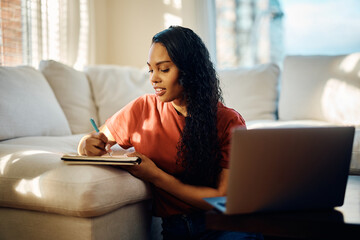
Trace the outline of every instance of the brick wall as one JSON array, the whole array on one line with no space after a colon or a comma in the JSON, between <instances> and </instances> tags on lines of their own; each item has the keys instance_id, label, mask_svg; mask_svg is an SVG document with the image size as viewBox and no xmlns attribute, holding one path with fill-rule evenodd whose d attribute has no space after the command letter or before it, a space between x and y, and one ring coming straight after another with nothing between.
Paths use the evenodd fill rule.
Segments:
<instances>
[{"instance_id":1,"label":"brick wall","mask_svg":"<svg viewBox=\"0 0 360 240\"><path fill-rule=\"evenodd\" d=\"M22 56L23 49L22 44L22 33L21 4L21 0L0 0L0 14L1 18L0 25L1 36L0 45L0 65L4 65L11 66L18 65L23 63Z\"/></svg>"}]
</instances>

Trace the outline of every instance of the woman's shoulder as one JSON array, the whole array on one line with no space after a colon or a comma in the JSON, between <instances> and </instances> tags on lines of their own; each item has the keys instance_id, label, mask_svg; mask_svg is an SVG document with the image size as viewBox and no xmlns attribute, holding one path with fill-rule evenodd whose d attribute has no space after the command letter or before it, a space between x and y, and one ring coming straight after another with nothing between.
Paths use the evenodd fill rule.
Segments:
<instances>
[{"instance_id":1,"label":"woman's shoulder","mask_svg":"<svg viewBox=\"0 0 360 240\"><path fill-rule=\"evenodd\" d=\"M155 94L145 94L141 96L140 96L136 99L134 100L137 102L157 102L157 98Z\"/></svg>"},{"instance_id":2,"label":"woman's shoulder","mask_svg":"<svg viewBox=\"0 0 360 240\"><path fill-rule=\"evenodd\" d=\"M123 108L118 112L129 112L133 114L137 114L142 112L144 111L148 111L156 106L156 96L154 95L149 94L145 94L134 99L130 102Z\"/></svg>"},{"instance_id":3,"label":"woman's shoulder","mask_svg":"<svg viewBox=\"0 0 360 240\"><path fill-rule=\"evenodd\" d=\"M132 108L135 108L140 110L141 111L153 111L162 112L169 109L169 103L164 102L166 103L160 101L158 97L154 94L145 94L141 96L132 101Z\"/></svg>"},{"instance_id":4,"label":"woman's shoulder","mask_svg":"<svg viewBox=\"0 0 360 240\"><path fill-rule=\"evenodd\" d=\"M232 122L238 125L241 125L246 126L245 121L241 114L234 109L226 106L223 103L219 102L218 107L218 113L217 115L219 123L223 124L222 125L227 122Z\"/></svg>"},{"instance_id":5,"label":"woman's shoulder","mask_svg":"<svg viewBox=\"0 0 360 240\"><path fill-rule=\"evenodd\" d=\"M240 116L242 115L235 110L236 109L230 108L228 107L223 104L224 103L219 102L218 105L218 115L222 115L221 116L225 115L230 117L233 116Z\"/></svg>"},{"instance_id":6,"label":"woman's shoulder","mask_svg":"<svg viewBox=\"0 0 360 240\"><path fill-rule=\"evenodd\" d=\"M133 106L139 106L144 107L144 105L148 105L153 106L155 103L155 106L158 102L158 100L155 94L145 94L141 96L140 96L133 100L130 104Z\"/></svg>"}]
</instances>

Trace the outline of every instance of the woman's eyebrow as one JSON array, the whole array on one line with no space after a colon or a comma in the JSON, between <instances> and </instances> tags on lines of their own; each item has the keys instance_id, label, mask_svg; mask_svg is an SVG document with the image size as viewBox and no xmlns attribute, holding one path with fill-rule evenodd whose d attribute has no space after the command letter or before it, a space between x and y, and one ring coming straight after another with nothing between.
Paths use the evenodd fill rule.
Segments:
<instances>
[{"instance_id":1,"label":"woman's eyebrow","mask_svg":"<svg viewBox=\"0 0 360 240\"><path fill-rule=\"evenodd\" d=\"M155 65L157 66L163 64L164 63L168 63L172 61L168 60L165 60L163 61L157 62ZM147 65L150 66L150 64L151 63L147 62Z\"/></svg>"}]
</instances>

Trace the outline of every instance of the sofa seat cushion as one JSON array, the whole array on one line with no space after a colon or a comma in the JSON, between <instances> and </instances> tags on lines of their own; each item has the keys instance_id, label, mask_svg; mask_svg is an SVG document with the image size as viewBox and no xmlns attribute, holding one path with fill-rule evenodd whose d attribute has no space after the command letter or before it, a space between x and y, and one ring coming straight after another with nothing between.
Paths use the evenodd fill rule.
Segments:
<instances>
[{"instance_id":1,"label":"sofa seat cushion","mask_svg":"<svg viewBox=\"0 0 360 240\"><path fill-rule=\"evenodd\" d=\"M102 215L125 205L142 201L151 198L150 190L147 184L131 175L126 171L115 167L107 166L73 165L66 165L60 158L63 153L76 152L76 146L82 135L59 137L29 137L0 142L0 206L56 213L66 215L82 217L89 217Z\"/></svg>"},{"instance_id":2,"label":"sofa seat cushion","mask_svg":"<svg viewBox=\"0 0 360 240\"><path fill-rule=\"evenodd\" d=\"M247 129L268 128L288 128L315 127L330 126L334 126L334 124L327 122L323 121L309 120L301 120L287 121L257 120L252 121L247 121ZM353 145L352 155L350 169L350 173L355 174L360 174L360 127L356 127Z\"/></svg>"}]
</instances>

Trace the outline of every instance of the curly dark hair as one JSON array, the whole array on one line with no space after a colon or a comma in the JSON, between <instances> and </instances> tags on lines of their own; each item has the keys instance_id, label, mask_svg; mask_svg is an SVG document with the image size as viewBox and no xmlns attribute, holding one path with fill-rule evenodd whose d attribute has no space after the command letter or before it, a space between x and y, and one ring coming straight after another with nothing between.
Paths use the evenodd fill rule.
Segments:
<instances>
[{"instance_id":1,"label":"curly dark hair","mask_svg":"<svg viewBox=\"0 0 360 240\"><path fill-rule=\"evenodd\" d=\"M222 156L219 143L217 127L217 113L219 101L223 102L219 81L208 51L205 45L198 35L190 29L178 26L172 26L153 36L152 43L161 43L167 50L169 56L179 70L179 82L184 88L184 96L186 101L187 113L185 120L185 126L177 146L178 151L177 156L178 156L177 163L181 163L185 170L178 178L185 183L202 186L217 187L221 170L220 163Z\"/></svg>"}]
</instances>

